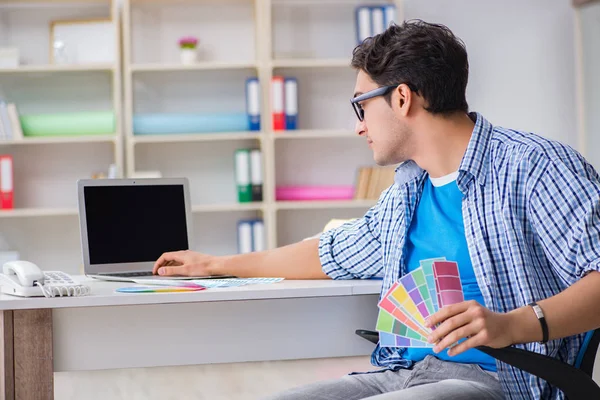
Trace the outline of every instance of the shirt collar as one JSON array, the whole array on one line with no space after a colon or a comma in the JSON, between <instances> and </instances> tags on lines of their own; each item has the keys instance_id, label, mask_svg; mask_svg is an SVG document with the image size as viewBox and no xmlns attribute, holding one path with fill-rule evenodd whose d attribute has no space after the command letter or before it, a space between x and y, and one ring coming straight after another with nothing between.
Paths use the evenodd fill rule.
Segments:
<instances>
[{"instance_id":1,"label":"shirt collar","mask_svg":"<svg viewBox=\"0 0 600 400\"><path fill-rule=\"evenodd\" d=\"M489 149L492 135L493 127L483 116L474 112L468 114L475 124L473 131L463 158L459 167L459 171L463 171L472 175L480 185L484 185L489 167L489 160L490 154ZM395 183L401 186L422 175L424 172L414 161L410 160L400 164L396 169L395 179Z\"/></svg>"}]
</instances>

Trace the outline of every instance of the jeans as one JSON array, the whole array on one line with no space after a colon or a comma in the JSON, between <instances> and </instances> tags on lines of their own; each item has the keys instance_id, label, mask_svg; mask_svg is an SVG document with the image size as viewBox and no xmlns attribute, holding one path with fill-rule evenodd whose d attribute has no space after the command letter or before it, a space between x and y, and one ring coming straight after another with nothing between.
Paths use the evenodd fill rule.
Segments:
<instances>
[{"instance_id":1,"label":"jeans","mask_svg":"<svg viewBox=\"0 0 600 400\"><path fill-rule=\"evenodd\" d=\"M356 400L360 399L379 400L403 400L407 399L424 400L482 400L487 399L500 400L505 398L496 374L484 370L476 364L463 364L443 361L429 355L422 361L416 362L411 369L403 369L396 371L385 370L347 375L339 379L317 382L309 385L291 389L268 398L270 400Z\"/></svg>"}]
</instances>

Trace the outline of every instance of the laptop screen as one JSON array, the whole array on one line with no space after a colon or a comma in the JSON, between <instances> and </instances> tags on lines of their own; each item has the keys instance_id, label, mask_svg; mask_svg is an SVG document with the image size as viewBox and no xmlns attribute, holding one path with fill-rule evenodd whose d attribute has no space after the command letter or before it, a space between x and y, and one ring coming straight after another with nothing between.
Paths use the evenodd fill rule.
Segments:
<instances>
[{"instance_id":1,"label":"laptop screen","mask_svg":"<svg viewBox=\"0 0 600 400\"><path fill-rule=\"evenodd\" d=\"M84 188L84 196L90 264L113 264L137 262L155 262L163 252L189 249L186 221L186 205L183 185L132 185L130 186L89 186Z\"/></svg>"}]
</instances>

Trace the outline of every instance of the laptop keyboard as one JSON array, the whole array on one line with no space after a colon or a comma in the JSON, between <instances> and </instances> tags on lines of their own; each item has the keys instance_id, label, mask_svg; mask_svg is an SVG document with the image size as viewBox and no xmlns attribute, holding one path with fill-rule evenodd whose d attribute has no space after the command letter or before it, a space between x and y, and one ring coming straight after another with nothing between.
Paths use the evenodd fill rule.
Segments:
<instances>
[{"instance_id":1,"label":"laptop keyboard","mask_svg":"<svg viewBox=\"0 0 600 400\"><path fill-rule=\"evenodd\" d=\"M103 275L121 277L132 277L149 276L153 276L152 272L150 271L143 271L141 272L134 272L120 273L100 274L97 275Z\"/></svg>"}]
</instances>

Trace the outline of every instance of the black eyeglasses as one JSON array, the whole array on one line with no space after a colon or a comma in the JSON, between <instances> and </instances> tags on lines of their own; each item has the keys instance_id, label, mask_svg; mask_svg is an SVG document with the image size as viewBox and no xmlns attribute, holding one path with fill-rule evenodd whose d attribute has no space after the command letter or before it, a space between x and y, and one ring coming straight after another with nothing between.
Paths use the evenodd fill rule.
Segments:
<instances>
[{"instance_id":1,"label":"black eyeglasses","mask_svg":"<svg viewBox=\"0 0 600 400\"><path fill-rule=\"evenodd\" d=\"M369 99L380 96L386 95L391 91L396 88L403 83L399 83L399 84L380 87L370 91L362 94L350 100L356 114L360 122L364 120L364 110L360 104L360 102ZM417 90L412 84L406 84L412 91L417 92Z\"/></svg>"}]
</instances>

